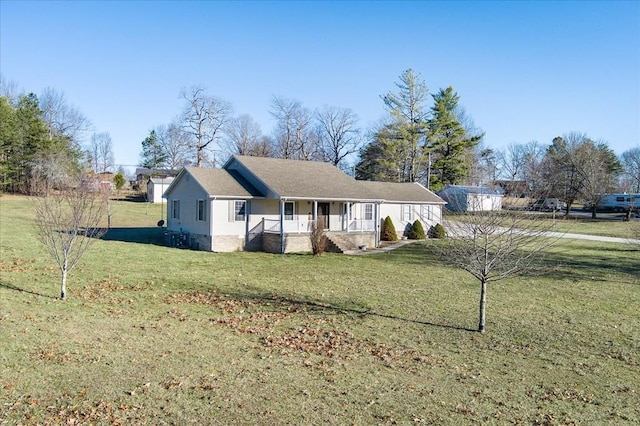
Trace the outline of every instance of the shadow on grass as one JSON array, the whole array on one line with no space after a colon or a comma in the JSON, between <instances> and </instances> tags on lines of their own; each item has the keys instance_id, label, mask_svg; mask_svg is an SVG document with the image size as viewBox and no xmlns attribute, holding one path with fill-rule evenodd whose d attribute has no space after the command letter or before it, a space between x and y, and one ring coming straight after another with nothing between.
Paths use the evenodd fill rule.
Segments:
<instances>
[{"instance_id":1,"label":"shadow on grass","mask_svg":"<svg viewBox=\"0 0 640 426\"><path fill-rule=\"evenodd\" d=\"M270 294L260 294L256 288L256 293L244 292L221 292L220 294L226 298L235 300L263 305L268 305L283 311L291 311L292 309L299 308L303 310L321 313L328 311L337 314L354 314L360 317L372 317L383 318L440 328L458 330L470 332L477 332L477 330L448 324L441 324L425 321L406 318L395 315L379 313L373 311L364 305L351 302L349 307L338 303L327 303L316 301L302 299L286 295Z\"/></svg>"},{"instance_id":2,"label":"shadow on grass","mask_svg":"<svg viewBox=\"0 0 640 426\"><path fill-rule=\"evenodd\" d=\"M43 297L57 300L59 298L49 295L47 295L36 292L18 287L12 284L5 283L0 281L0 287L15 291L26 293Z\"/></svg>"},{"instance_id":3,"label":"shadow on grass","mask_svg":"<svg viewBox=\"0 0 640 426\"><path fill-rule=\"evenodd\" d=\"M640 285L640 263L634 250L617 249L607 249L607 253L618 253L622 255L614 258L604 257L595 248L593 255L589 254L582 255L574 252L566 253L547 253L536 261L535 268L541 271L538 275L559 280L563 279L572 280L585 280L606 282L610 281L633 285ZM610 278L612 274L636 277L635 281L622 281ZM627 252L631 255L624 256Z\"/></svg>"},{"instance_id":4,"label":"shadow on grass","mask_svg":"<svg viewBox=\"0 0 640 426\"><path fill-rule=\"evenodd\" d=\"M588 244L575 249L563 250L559 252L545 252L535 260L530 274L543 277L557 279L600 281L606 282L611 281L612 274L636 277L636 281L613 281L634 285L640 285L640 250L636 247L615 246L604 249L598 245ZM430 247L431 244L439 244L439 241L428 241L406 245L387 253L372 255L372 259L400 264L446 265Z\"/></svg>"},{"instance_id":5,"label":"shadow on grass","mask_svg":"<svg viewBox=\"0 0 640 426\"><path fill-rule=\"evenodd\" d=\"M103 240L110 241L118 241L143 244L164 245L164 234L165 228L161 227L135 227L133 228L110 228L102 237Z\"/></svg>"}]
</instances>

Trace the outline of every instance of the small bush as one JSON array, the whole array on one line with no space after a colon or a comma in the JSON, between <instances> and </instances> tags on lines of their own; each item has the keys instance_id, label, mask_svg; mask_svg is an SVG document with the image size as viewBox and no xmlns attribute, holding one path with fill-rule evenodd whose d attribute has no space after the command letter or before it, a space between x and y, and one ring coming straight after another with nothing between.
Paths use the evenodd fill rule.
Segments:
<instances>
[{"instance_id":1,"label":"small bush","mask_svg":"<svg viewBox=\"0 0 640 426\"><path fill-rule=\"evenodd\" d=\"M409 239L417 240L426 239L426 235L423 227L421 222L419 220L415 220L412 225L409 231L408 236Z\"/></svg>"},{"instance_id":2,"label":"small bush","mask_svg":"<svg viewBox=\"0 0 640 426\"><path fill-rule=\"evenodd\" d=\"M388 215L384 221L383 225L382 230L381 240L386 241L397 241L398 237L395 228L391 219Z\"/></svg>"},{"instance_id":3,"label":"small bush","mask_svg":"<svg viewBox=\"0 0 640 426\"><path fill-rule=\"evenodd\" d=\"M431 228L430 232L430 236L433 238L442 239L446 238L446 233L444 227L439 223L437 224Z\"/></svg>"},{"instance_id":4,"label":"small bush","mask_svg":"<svg viewBox=\"0 0 640 426\"><path fill-rule=\"evenodd\" d=\"M323 255L326 249L327 243L327 238L322 228L317 226L316 222L313 222L310 236L310 240L313 254L315 256L319 256Z\"/></svg>"}]
</instances>

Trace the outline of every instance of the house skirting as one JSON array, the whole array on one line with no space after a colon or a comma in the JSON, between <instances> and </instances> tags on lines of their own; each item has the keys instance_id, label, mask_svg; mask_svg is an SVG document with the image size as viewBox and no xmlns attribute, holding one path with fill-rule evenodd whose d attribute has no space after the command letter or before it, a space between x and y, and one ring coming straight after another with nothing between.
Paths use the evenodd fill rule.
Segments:
<instances>
[{"instance_id":1,"label":"house skirting","mask_svg":"<svg viewBox=\"0 0 640 426\"><path fill-rule=\"evenodd\" d=\"M284 237L284 253L311 252L312 250L310 238L310 234L305 233L299 234L286 234ZM354 247L363 246L376 247L375 234L372 232L357 232L352 233L340 232L341 239L350 241ZM262 237L263 238L262 251L270 253L281 253L281 238L280 234L274 233L264 233Z\"/></svg>"},{"instance_id":2,"label":"house skirting","mask_svg":"<svg viewBox=\"0 0 640 426\"><path fill-rule=\"evenodd\" d=\"M270 253L281 253L281 236L277 233L264 233L257 235L253 235L249 242L244 237L235 235L225 236L213 236L213 247L211 237L207 235L182 233L168 230L165 234L165 244L170 247L187 248L195 250L219 252L250 251L262 251ZM310 233L295 234L286 234L284 238L284 253L312 252ZM343 232L339 235L342 240L347 240L354 247L362 246L375 247L376 243L374 232L355 232L351 233Z\"/></svg>"}]
</instances>

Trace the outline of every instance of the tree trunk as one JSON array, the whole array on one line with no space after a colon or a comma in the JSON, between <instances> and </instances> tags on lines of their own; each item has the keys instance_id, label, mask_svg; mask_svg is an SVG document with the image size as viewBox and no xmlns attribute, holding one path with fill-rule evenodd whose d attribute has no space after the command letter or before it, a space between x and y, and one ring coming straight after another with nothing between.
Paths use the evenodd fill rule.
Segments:
<instances>
[{"instance_id":1,"label":"tree trunk","mask_svg":"<svg viewBox=\"0 0 640 426\"><path fill-rule=\"evenodd\" d=\"M486 297L487 283L485 279L481 279L481 290L479 310L479 321L478 330L481 334L485 332L486 316Z\"/></svg>"},{"instance_id":2,"label":"tree trunk","mask_svg":"<svg viewBox=\"0 0 640 426\"><path fill-rule=\"evenodd\" d=\"M572 201L570 200L569 199L566 203L565 217L569 217L571 209Z\"/></svg>"},{"instance_id":3,"label":"tree trunk","mask_svg":"<svg viewBox=\"0 0 640 426\"><path fill-rule=\"evenodd\" d=\"M60 296L61 300L66 300L66 286L67 276L67 272L66 268L63 268L62 272L61 285L61 294Z\"/></svg>"},{"instance_id":4,"label":"tree trunk","mask_svg":"<svg viewBox=\"0 0 640 426\"><path fill-rule=\"evenodd\" d=\"M596 219L597 217L596 204L594 203L591 209L591 217L592 219Z\"/></svg>"}]
</instances>

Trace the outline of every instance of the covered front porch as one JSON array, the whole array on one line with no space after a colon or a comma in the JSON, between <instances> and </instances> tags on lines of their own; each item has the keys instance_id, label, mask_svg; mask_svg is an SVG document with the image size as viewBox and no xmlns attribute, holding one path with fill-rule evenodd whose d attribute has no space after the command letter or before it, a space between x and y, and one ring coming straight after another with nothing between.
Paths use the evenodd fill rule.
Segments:
<instances>
[{"instance_id":1,"label":"covered front porch","mask_svg":"<svg viewBox=\"0 0 640 426\"><path fill-rule=\"evenodd\" d=\"M331 243L335 245L337 251L351 250L360 246L376 247L379 241L379 207L377 203L371 202L336 200L301 200L281 199L279 203L279 213L277 218L262 217L262 221L254 230L259 229L263 237L263 250L268 252L279 253L310 251L310 235L316 225L324 230Z\"/></svg>"}]
</instances>

